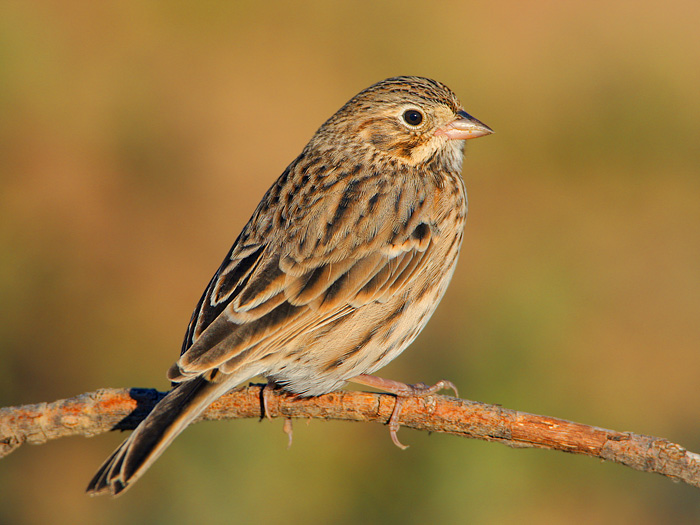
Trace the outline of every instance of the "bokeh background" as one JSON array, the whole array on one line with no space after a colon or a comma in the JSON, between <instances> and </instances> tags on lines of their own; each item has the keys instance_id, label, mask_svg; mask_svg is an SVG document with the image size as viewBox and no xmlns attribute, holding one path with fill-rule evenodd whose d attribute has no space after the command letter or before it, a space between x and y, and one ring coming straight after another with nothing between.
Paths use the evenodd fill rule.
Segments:
<instances>
[{"instance_id":1,"label":"bokeh background","mask_svg":"<svg viewBox=\"0 0 700 525\"><path fill-rule=\"evenodd\" d=\"M469 143L464 173L471 202L464 249L452 286L429 326L409 351L382 371L384 376L411 382L452 379L464 397L611 428L661 436L700 452L700 4L695 0L644 1L334 2L123 2L3 2L0 8L0 406L50 401L105 387L168 387L164 373L177 356L189 316L204 287L265 190L302 148L318 126L355 93L377 80L402 73L436 77L457 91L468 111L497 130L494 136ZM0 522L9 524L62 523L448 523L697 523L700 518L700 492L666 479L585 458L402 430L401 439L412 446L404 453L392 445L383 426L319 422L297 423L290 451L278 420L208 423L189 428L129 494L117 500L84 496L86 482L123 435L63 439L38 447L26 446L0 462Z\"/></svg>"}]
</instances>

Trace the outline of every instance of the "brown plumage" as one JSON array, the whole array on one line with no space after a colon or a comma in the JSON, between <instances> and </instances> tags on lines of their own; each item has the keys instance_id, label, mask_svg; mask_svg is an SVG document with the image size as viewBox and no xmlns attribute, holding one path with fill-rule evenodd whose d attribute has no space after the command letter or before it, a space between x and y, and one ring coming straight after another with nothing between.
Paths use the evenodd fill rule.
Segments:
<instances>
[{"instance_id":1,"label":"brown plumage","mask_svg":"<svg viewBox=\"0 0 700 525\"><path fill-rule=\"evenodd\" d=\"M383 387L402 396L432 392L438 388L412 387L367 376L399 355L422 330L443 295L452 276L460 248L467 211L467 199L461 174L464 140L493 132L465 112L455 95L442 83L419 77L396 77L379 82L356 95L325 123L265 195L204 292L192 316L179 359L167 374L177 385L103 465L89 485L88 492L118 494L134 483L181 431L215 399L245 381L260 375L290 392L308 397L340 389L348 380ZM393 417L392 438L397 427Z\"/></svg>"}]
</instances>

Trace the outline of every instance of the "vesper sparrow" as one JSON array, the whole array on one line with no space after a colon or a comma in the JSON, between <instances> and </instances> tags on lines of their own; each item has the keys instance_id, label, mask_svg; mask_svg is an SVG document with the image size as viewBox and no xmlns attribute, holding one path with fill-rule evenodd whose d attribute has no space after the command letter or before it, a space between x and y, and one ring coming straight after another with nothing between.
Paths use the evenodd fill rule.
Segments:
<instances>
[{"instance_id":1,"label":"vesper sparrow","mask_svg":"<svg viewBox=\"0 0 700 525\"><path fill-rule=\"evenodd\" d=\"M391 391L399 396L390 427L395 444L401 396L426 395L452 383L443 381L432 387L402 384L369 375L399 355L422 330L444 294L453 273L460 248L467 211L467 197L461 176L464 140L493 133L491 129L466 113L454 93L442 83L421 77L397 77L381 81L359 93L320 127L306 147L269 189L210 282L192 316L179 358L167 375L176 385L106 461L89 484L88 493L121 493L137 480L184 428L223 393L258 375L296 395L313 396L331 392L351 381Z\"/></svg>"}]
</instances>

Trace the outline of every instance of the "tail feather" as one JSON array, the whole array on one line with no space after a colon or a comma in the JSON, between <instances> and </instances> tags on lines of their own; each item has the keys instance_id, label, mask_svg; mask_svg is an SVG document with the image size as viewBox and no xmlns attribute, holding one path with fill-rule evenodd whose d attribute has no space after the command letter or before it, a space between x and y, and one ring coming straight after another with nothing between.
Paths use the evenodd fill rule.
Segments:
<instances>
[{"instance_id":1,"label":"tail feather","mask_svg":"<svg viewBox=\"0 0 700 525\"><path fill-rule=\"evenodd\" d=\"M230 383L212 383L199 377L180 384L163 398L133 432L102 465L87 487L87 493L94 495L109 493L116 496L128 488L146 471L176 437L202 412L217 398L231 388Z\"/></svg>"}]
</instances>

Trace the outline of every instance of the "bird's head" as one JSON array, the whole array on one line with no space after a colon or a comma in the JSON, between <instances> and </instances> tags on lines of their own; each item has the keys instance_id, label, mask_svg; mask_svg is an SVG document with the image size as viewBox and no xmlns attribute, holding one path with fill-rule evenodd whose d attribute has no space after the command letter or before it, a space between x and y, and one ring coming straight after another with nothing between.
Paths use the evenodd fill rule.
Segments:
<instances>
[{"instance_id":1,"label":"bird's head","mask_svg":"<svg viewBox=\"0 0 700 525\"><path fill-rule=\"evenodd\" d=\"M461 158L465 140L494 133L489 127L467 114L454 93L442 83L422 77L404 76L386 79L371 86L354 97L324 125L326 133L338 133L347 140L378 150L402 162L414 165L425 162L441 151Z\"/></svg>"}]
</instances>

